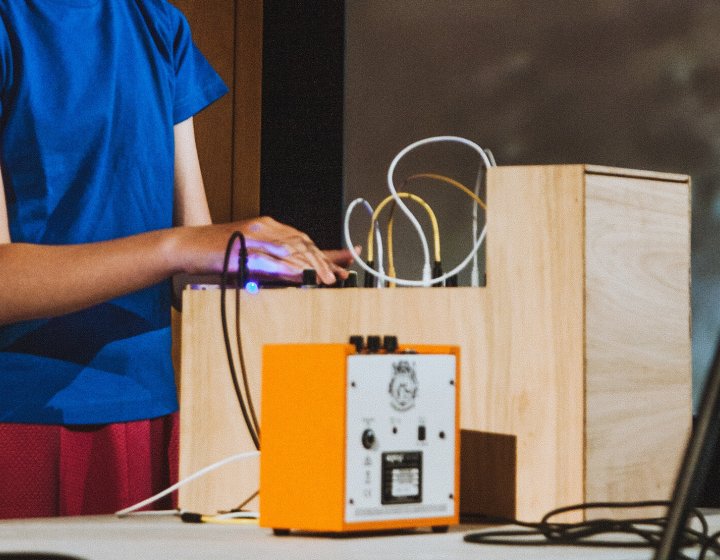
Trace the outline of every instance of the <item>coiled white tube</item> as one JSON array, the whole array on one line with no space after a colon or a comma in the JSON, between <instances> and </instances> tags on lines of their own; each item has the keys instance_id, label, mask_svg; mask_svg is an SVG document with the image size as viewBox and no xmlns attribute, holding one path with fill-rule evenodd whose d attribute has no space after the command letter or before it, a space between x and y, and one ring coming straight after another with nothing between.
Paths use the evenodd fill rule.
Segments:
<instances>
[{"instance_id":1,"label":"coiled white tube","mask_svg":"<svg viewBox=\"0 0 720 560\"><path fill-rule=\"evenodd\" d=\"M373 269L365 263L355 250L349 232L349 224L351 213L356 205L361 203L370 204L362 198L355 199L349 206L346 212L344 224L344 233L345 241L356 262L367 272L384 281L390 281L402 286L428 286L442 282L465 268L472 259L475 265L472 280L472 285L479 286L479 280L477 272L477 259L476 255L486 235L486 225L477 237L477 206L473 211L473 248L459 265L449 272L435 279L431 278L431 270L429 246L425 235L419 222L400 197L394 183L393 177L395 169L400 160L411 151L423 145L444 142L454 142L463 144L470 147L477 152L486 168L494 166L485 151L473 141L458 136L436 136L423 139L410 144L398 153L392 161L388 169L387 176L388 188L396 203L414 226L422 243L424 263L422 273L422 280L413 280L390 277ZM475 184L475 194L479 194L481 167Z\"/></svg>"},{"instance_id":2,"label":"coiled white tube","mask_svg":"<svg viewBox=\"0 0 720 560\"><path fill-rule=\"evenodd\" d=\"M450 271L436 278L416 280L403 279L386 275L375 270L368 265L360 256L355 249L350 236L350 218L356 206L366 201L360 197L351 202L346 213L344 223L344 236L348 249L353 256L357 264L364 270L382 281L393 282L400 286L417 287L428 286L443 282L456 274L466 267L471 260L476 251L481 247L486 235L486 227L484 227L472 249L460 264Z\"/></svg>"}]
</instances>

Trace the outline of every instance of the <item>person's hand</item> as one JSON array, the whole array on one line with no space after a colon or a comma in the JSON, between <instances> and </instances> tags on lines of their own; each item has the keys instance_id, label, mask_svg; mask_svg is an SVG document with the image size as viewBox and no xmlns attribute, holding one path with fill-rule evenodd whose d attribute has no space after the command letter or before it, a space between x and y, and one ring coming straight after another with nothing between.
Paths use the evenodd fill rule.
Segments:
<instances>
[{"instance_id":1,"label":"person's hand","mask_svg":"<svg viewBox=\"0 0 720 560\"><path fill-rule=\"evenodd\" d=\"M354 262L354 258L351 252L347 249L341 249L339 250L323 250L322 252L329 261L343 268L347 274L346 269ZM354 248L356 253L361 253L361 247L357 245Z\"/></svg>"},{"instance_id":2,"label":"person's hand","mask_svg":"<svg viewBox=\"0 0 720 560\"><path fill-rule=\"evenodd\" d=\"M349 251L344 250L330 251L320 251L311 239L304 233L292 227L268 217L261 217L240 223L240 230L245 236L249 254L248 265L250 272L262 276L280 276L293 281L301 280L303 269L311 268L315 270L320 283L329 284L335 283L337 278L345 279L348 274L344 267L353 262Z\"/></svg>"},{"instance_id":3,"label":"person's hand","mask_svg":"<svg viewBox=\"0 0 720 560\"><path fill-rule=\"evenodd\" d=\"M348 274L344 267L352 263L352 256L348 250L320 251L307 235L292 227L281 223L269 217L261 217L254 219L220 225L178 228L180 258L183 262L183 271L194 274L215 273L222 271L225 248L228 240L234 231L240 231L245 236L248 253L248 269L253 276L266 278L270 277L299 283L304 269L312 268L316 271L319 283L332 284L338 278L345 279ZM231 259L231 270L236 269L236 259ZM233 248L233 254L238 255L238 245Z\"/></svg>"}]
</instances>

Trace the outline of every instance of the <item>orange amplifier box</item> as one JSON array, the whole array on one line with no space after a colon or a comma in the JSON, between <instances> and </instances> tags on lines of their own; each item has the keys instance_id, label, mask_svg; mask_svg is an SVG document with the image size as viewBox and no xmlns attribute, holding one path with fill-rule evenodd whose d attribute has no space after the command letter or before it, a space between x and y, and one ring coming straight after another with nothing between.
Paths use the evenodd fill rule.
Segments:
<instances>
[{"instance_id":1,"label":"orange amplifier box","mask_svg":"<svg viewBox=\"0 0 720 560\"><path fill-rule=\"evenodd\" d=\"M441 532L459 521L459 348L454 346L399 345L389 336L381 346L378 337L368 337L367 347L361 337L353 337L355 344L314 344L266 345L263 350L262 399L261 407L260 526L273 528L275 534L287 534L291 530L326 532L344 532L426 527Z\"/></svg>"}]
</instances>

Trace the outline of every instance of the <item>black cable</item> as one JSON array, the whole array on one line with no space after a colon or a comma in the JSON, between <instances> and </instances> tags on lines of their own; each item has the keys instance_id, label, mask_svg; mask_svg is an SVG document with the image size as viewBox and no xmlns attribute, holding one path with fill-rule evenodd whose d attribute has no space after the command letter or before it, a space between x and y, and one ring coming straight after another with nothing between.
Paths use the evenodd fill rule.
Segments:
<instances>
[{"instance_id":1,"label":"black cable","mask_svg":"<svg viewBox=\"0 0 720 560\"><path fill-rule=\"evenodd\" d=\"M230 511L235 512L239 512L243 511L243 508L255 498L259 495L260 491L259 489L255 491L242 502L237 506Z\"/></svg>"},{"instance_id":2,"label":"black cable","mask_svg":"<svg viewBox=\"0 0 720 560\"><path fill-rule=\"evenodd\" d=\"M221 279L221 319L225 348L232 381L236 396L247 428L256 450L260 449L259 437L255 430L242 394L238 381L230 342L226 308L226 296L228 280L229 263L233 245L238 238L244 239L243 233L236 231L229 238L226 248Z\"/></svg>"},{"instance_id":3,"label":"black cable","mask_svg":"<svg viewBox=\"0 0 720 560\"><path fill-rule=\"evenodd\" d=\"M236 341L241 372L246 399L251 419L255 433L259 440L260 432L260 428L252 399L242 345L240 311L241 291L245 284L248 278L248 252L244 235L240 234L240 247L235 297L235 327Z\"/></svg>"},{"instance_id":4,"label":"black cable","mask_svg":"<svg viewBox=\"0 0 720 560\"><path fill-rule=\"evenodd\" d=\"M571 545L576 546L634 548L644 547L657 548L665 531L667 523L667 517L638 518L622 520L603 518L574 523L550 522L552 518L567 512L603 508L622 509L667 506L671 503L667 501L642 501L638 502L597 502L573 505L556 509L549 512L537 524L515 520L494 518L493 521L500 521L520 526L524 529L496 530L487 530L465 535L464 540L468 543L518 546ZM716 553L720 552L720 532L708 536L709 529L707 521L702 513L696 509L691 513L700 521L701 531L686 527L683 536L682 547L701 545L701 553L697 560L702 560L709 549ZM634 535L642 539L630 541L602 540L595 537L609 534ZM689 560L688 556L680 553L678 557Z\"/></svg>"},{"instance_id":5,"label":"black cable","mask_svg":"<svg viewBox=\"0 0 720 560\"><path fill-rule=\"evenodd\" d=\"M717 556L720 546L720 531L717 531L708 537L702 546L699 554L696 560L704 560L708 550L713 550Z\"/></svg>"}]
</instances>

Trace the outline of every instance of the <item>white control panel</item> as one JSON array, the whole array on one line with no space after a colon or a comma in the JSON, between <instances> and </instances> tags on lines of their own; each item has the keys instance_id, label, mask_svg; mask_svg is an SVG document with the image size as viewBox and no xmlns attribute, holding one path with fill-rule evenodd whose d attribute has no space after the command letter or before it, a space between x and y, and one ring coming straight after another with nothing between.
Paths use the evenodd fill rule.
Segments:
<instances>
[{"instance_id":1,"label":"white control panel","mask_svg":"<svg viewBox=\"0 0 720 560\"><path fill-rule=\"evenodd\" d=\"M454 355L398 353L394 354L360 354L349 356L347 364L347 397L345 475L345 522L373 521L437 517L453 515L455 507L455 485L456 359Z\"/></svg>"}]
</instances>

